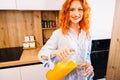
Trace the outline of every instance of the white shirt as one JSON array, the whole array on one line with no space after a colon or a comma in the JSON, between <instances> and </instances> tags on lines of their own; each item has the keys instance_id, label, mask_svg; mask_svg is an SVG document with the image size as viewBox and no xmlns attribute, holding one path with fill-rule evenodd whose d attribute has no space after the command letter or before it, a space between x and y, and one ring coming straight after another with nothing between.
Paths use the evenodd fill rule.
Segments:
<instances>
[{"instance_id":1,"label":"white shirt","mask_svg":"<svg viewBox=\"0 0 120 80\"><path fill-rule=\"evenodd\" d=\"M50 38L46 43L41 49L39 52L39 55L38 56L41 62L45 63L46 61L41 58L41 56L44 56L42 55L50 57L51 52L54 50L55 50L66 47L75 49L75 53L79 55L78 57L82 57L82 59L80 58L78 58L80 63L77 64L79 64L83 62L81 61L86 61L90 63L91 63L90 59L91 47L91 39L87 39L85 31L81 30L78 37L76 37L73 31L71 30L73 29L69 29L69 31L67 35L63 35L61 31L61 27L60 29L55 30ZM76 69L74 70L67 75L63 80L87 80L85 79L80 79L76 74ZM58 61L59 63L59 58L57 57L55 57L51 59L53 63L54 61L55 65Z\"/></svg>"}]
</instances>

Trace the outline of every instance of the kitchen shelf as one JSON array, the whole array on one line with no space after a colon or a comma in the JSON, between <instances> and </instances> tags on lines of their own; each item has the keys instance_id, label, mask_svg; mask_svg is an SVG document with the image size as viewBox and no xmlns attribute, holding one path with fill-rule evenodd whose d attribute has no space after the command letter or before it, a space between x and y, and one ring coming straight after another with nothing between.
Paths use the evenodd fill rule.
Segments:
<instances>
[{"instance_id":1,"label":"kitchen shelf","mask_svg":"<svg viewBox=\"0 0 120 80\"><path fill-rule=\"evenodd\" d=\"M53 30L58 29L56 27L54 28L42 28L42 30Z\"/></svg>"},{"instance_id":2,"label":"kitchen shelf","mask_svg":"<svg viewBox=\"0 0 120 80\"><path fill-rule=\"evenodd\" d=\"M41 15L42 29L42 34L43 40L43 44L45 44L48 39L49 39L52 34L52 32L58 28L57 25L58 25L57 22L58 24L59 10L56 11L41 11Z\"/></svg>"},{"instance_id":3,"label":"kitchen shelf","mask_svg":"<svg viewBox=\"0 0 120 80\"><path fill-rule=\"evenodd\" d=\"M25 50L36 49L38 47L31 47L29 48L22 48Z\"/></svg>"}]
</instances>

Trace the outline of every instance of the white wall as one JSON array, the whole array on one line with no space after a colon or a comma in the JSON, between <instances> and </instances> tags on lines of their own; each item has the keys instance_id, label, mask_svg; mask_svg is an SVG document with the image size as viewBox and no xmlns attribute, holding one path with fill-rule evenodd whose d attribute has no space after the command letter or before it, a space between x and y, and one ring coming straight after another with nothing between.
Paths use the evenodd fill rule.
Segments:
<instances>
[{"instance_id":1,"label":"white wall","mask_svg":"<svg viewBox=\"0 0 120 80\"><path fill-rule=\"evenodd\" d=\"M90 31L91 33L92 39L102 39L111 38L112 26L113 22L114 10L115 4L115 0L88 0L89 4L91 8L91 27Z\"/></svg>"}]
</instances>

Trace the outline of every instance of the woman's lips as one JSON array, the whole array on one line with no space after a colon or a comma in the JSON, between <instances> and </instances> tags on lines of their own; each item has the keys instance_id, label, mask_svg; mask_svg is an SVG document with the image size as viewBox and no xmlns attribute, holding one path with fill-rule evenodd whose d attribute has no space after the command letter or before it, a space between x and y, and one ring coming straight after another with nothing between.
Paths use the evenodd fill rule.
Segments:
<instances>
[{"instance_id":1,"label":"woman's lips","mask_svg":"<svg viewBox=\"0 0 120 80\"><path fill-rule=\"evenodd\" d=\"M81 17L71 17L75 20L76 20L80 18Z\"/></svg>"}]
</instances>

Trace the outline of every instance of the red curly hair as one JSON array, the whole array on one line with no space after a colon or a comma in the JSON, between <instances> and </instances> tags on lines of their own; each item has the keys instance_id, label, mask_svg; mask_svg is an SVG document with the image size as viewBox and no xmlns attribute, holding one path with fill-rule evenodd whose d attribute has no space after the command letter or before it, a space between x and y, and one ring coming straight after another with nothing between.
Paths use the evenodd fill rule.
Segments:
<instances>
[{"instance_id":1,"label":"red curly hair","mask_svg":"<svg viewBox=\"0 0 120 80\"><path fill-rule=\"evenodd\" d=\"M69 18L69 9L72 2L73 1L75 0L66 0L62 7L62 10L60 11L59 18L59 24L58 25L62 28L62 32L64 35L68 33L69 27L69 21L70 23ZM82 29L86 32L86 36L89 36L89 32L90 22L90 8L86 0L77 0L81 2L84 10L83 14L83 18L79 23L81 27L81 29Z\"/></svg>"}]
</instances>

